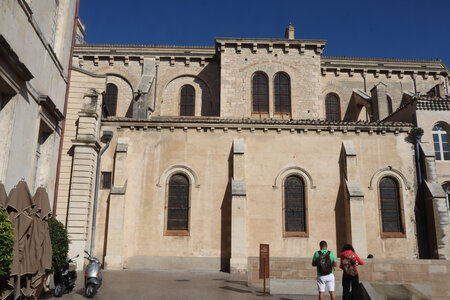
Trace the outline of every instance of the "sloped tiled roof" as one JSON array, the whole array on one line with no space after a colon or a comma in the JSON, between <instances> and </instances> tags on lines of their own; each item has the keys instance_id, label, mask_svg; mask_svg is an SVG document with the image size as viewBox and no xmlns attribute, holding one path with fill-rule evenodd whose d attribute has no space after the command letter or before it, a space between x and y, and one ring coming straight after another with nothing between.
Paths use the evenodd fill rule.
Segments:
<instances>
[{"instance_id":1,"label":"sloped tiled roof","mask_svg":"<svg viewBox=\"0 0 450 300\"><path fill-rule=\"evenodd\" d=\"M214 117L181 117L177 116L167 117L162 117L156 116L149 119L137 119L125 117L109 117L102 120L102 122L122 122L145 123L192 123L215 124L252 125L250 124L259 125L308 125L331 126L354 126L371 127L375 126L396 127L410 127L412 124L401 122L387 122L381 121L377 122L359 121L354 122L342 121L331 121L315 119L291 119L287 120L275 119L265 119L243 118L238 119Z\"/></svg>"}]
</instances>

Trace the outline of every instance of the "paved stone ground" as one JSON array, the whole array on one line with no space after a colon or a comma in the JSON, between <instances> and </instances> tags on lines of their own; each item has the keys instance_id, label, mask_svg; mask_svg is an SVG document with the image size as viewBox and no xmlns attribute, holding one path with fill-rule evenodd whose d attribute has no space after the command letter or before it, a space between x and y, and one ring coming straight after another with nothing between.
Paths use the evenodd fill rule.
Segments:
<instances>
[{"instance_id":1,"label":"paved stone ground","mask_svg":"<svg viewBox=\"0 0 450 300\"><path fill-rule=\"evenodd\" d=\"M146 299L160 299L167 300L178 299L182 300L219 299L268 299L291 300L308 300L317 299L317 296L307 295L278 295L266 297L257 296L262 293L262 289L251 288L247 286L246 276L218 272L164 271L142 270L125 270L121 271L103 271L103 283L94 299L104 300L125 299L141 300ZM70 294L66 294L60 299L84 299L84 286L82 273L78 273L77 283L74 290ZM53 296L50 294L41 296L41 299L49 299ZM325 299L329 299L328 295Z\"/></svg>"}]
</instances>

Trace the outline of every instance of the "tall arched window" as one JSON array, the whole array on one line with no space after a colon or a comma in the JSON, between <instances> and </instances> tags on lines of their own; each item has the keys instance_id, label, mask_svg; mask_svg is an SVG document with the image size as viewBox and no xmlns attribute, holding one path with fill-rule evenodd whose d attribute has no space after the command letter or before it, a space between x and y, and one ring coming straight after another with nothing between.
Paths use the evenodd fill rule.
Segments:
<instances>
[{"instance_id":1,"label":"tall arched window","mask_svg":"<svg viewBox=\"0 0 450 300\"><path fill-rule=\"evenodd\" d=\"M253 76L252 81L252 113L269 113L268 85L268 80L265 74L260 72L256 72Z\"/></svg>"},{"instance_id":2,"label":"tall arched window","mask_svg":"<svg viewBox=\"0 0 450 300\"><path fill-rule=\"evenodd\" d=\"M385 177L381 179L379 187L380 199L381 213L382 225L382 229L383 233L402 233L403 231L402 219L400 199L399 194L399 187L397 181L390 177Z\"/></svg>"},{"instance_id":3,"label":"tall arched window","mask_svg":"<svg viewBox=\"0 0 450 300\"><path fill-rule=\"evenodd\" d=\"M104 95L103 110L103 114L105 117L110 116L116 116L117 102L118 94L118 90L117 86L111 83L108 83L106 87L106 91Z\"/></svg>"},{"instance_id":4,"label":"tall arched window","mask_svg":"<svg viewBox=\"0 0 450 300\"><path fill-rule=\"evenodd\" d=\"M175 174L170 177L168 187L167 212L167 227L166 233L171 233L170 231L175 234L178 233L182 234L187 232L189 229L189 187L190 187L188 178L182 174Z\"/></svg>"},{"instance_id":5,"label":"tall arched window","mask_svg":"<svg viewBox=\"0 0 450 300\"><path fill-rule=\"evenodd\" d=\"M306 215L305 196L304 183L300 176L292 175L287 177L284 184L284 230L285 236L301 236L306 234Z\"/></svg>"},{"instance_id":6,"label":"tall arched window","mask_svg":"<svg viewBox=\"0 0 450 300\"><path fill-rule=\"evenodd\" d=\"M340 121L340 112L339 101L338 97L334 94L330 93L331 94L327 94L325 101L326 115L326 120L331 121Z\"/></svg>"},{"instance_id":7,"label":"tall arched window","mask_svg":"<svg viewBox=\"0 0 450 300\"><path fill-rule=\"evenodd\" d=\"M290 79L286 74L282 73L276 73L274 80L274 102L275 113L291 113L290 85Z\"/></svg>"},{"instance_id":8,"label":"tall arched window","mask_svg":"<svg viewBox=\"0 0 450 300\"><path fill-rule=\"evenodd\" d=\"M181 88L180 103L180 115L183 116L194 116L195 114L195 89L190 85L185 85Z\"/></svg>"},{"instance_id":9,"label":"tall arched window","mask_svg":"<svg viewBox=\"0 0 450 300\"><path fill-rule=\"evenodd\" d=\"M435 153L436 160L450 160L450 156L448 142L448 136L446 131L443 127L439 125L435 125L432 130L433 138Z\"/></svg>"}]
</instances>

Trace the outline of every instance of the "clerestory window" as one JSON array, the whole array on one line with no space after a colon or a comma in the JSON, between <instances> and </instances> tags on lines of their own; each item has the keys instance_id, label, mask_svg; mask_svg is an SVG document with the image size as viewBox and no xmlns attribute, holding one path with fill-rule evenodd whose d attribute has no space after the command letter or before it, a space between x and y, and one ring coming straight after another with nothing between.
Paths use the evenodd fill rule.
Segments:
<instances>
[{"instance_id":1,"label":"clerestory window","mask_svg":"<svg viewBox=\"0 0 450 300\"><path fill-rule=\"evenodd\" d=\"M195 114L195 89L190 85L185 85L181 88L180 103L180 116L194 116Z\"/></svg>"},{"instance_id":2,"label":"clerestory window","mask_svg":"<svg viewBox=\"0 0 450 300\"><path fill-rule=\"evenodd\" d=\"M282 113L289 114L291 111L291 105L290 84L290 80L288 76L283 73L277 73L274 78L274 109L275 113Z\"/></svg>"},{"instance_id":3,"label":"clerestory window","mask_svg":"<svg viewBox=\"0 0 450 300\"><path fill-rule=\"evenodd\" d=\"M268 87L268 81L267 77L264 73L260 72L256 72L252 78L252 113L263 113L268 114L269 110Z\"/></svg>"},{"instance_id":4,"label":"clerestory window","mask_svg":"<svg viewBox=\"0 0 450 300\"><path fill-rule=\"evenodd\" d=\"M112 116L116 116L117 105L118 93L118 89L116 85L111 83L108 83L106 87L106 91L103 98L104 99L103 106L103 114L105 117Z\"/></svg>"},{"instance_id":5,"label":"clerestory window","mask_svg":"<svg viewBox=\"0 0 450 300\"><path fill-rule=\"evenodd\" d=\"M339 100L338 98L335 94L331 93L327 95L325 101L326 116L326 120L329 121L340 121L340 113Z\"/></svg>"}]
</instances>

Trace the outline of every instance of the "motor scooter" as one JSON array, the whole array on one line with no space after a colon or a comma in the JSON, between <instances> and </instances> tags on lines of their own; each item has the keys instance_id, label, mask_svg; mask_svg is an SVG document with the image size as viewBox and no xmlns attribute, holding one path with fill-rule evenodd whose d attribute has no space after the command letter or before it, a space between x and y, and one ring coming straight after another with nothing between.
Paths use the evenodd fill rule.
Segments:
<instances>
[{"instance_id":1,"label":"motor scooter","mask_svg":"<svg viewBox=\"0 0 450 300\"><path fill-rule=\"evenodd\" d=\"M92 256L85 250L83 251L89 256L85 258L89 260L89 264L86 266L85 275L85 296L88 298L93 298L96 293L98 289L101 285L102 281L101 266L100 261L96 258Z\"/></svg>"},{"instance_id":2,"label":"motor scooter","mask_svg":"<svg viewBox=\"0 0 450 300\"><path fill-rule=\"evenodd\" d=\"M60 297L67 291L69 292L73 290L77 278L76 269L76 263L72 260L80 256L78 255L72 258L68 258L63 266L57 267L54 274L54 282L55 286L54 295L56 297Z\"/></svg>"}]
</instances>

